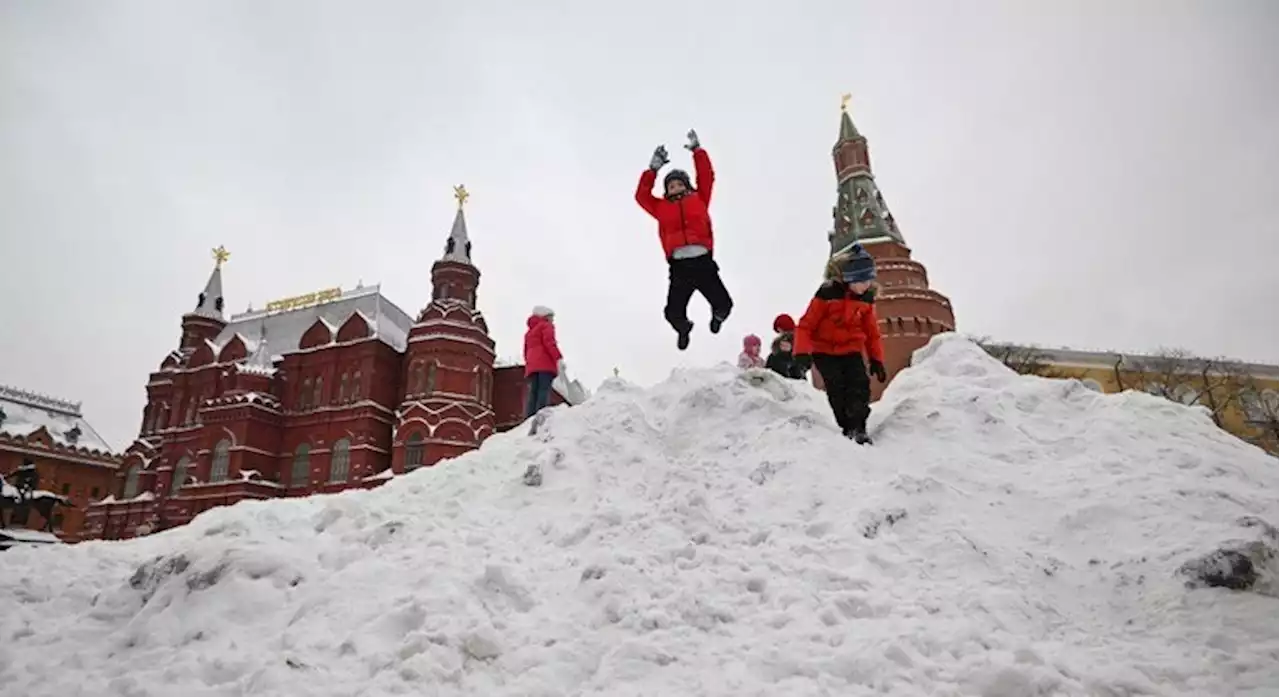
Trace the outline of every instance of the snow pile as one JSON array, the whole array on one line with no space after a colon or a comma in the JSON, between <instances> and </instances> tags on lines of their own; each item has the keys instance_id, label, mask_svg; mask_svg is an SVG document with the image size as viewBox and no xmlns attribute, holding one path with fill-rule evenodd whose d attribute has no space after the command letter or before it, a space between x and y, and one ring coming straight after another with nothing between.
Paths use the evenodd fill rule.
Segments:
<instances>
[{"instance_id":1,"label":"snow pile","mask_svg":"<svg viewBox=\"0 0 1280 697\"><path fill-rule=\"evenodd\" d=\"M728 367L680 372L650 390L611 379L583 407L554 409L534 437L523 431L492 437L479 452L390 481L378 490L246 504L209 511L187 527L131 542L8 551L0 565L0 584L13 598L0 613L0 683L15 694L160 696L283 695L689 696L912 695L954 696L1275 694L1277 679L1274 525L1277 518L1277 461L1219 431L1198 411L1141 394L1099 395L1077 383L1016 376L961 337L943 335L917 354L918 365L900 376L872 415L873 448L861 448L838 436L821 394L801 383ZM1252 592L1202 587L1226 548L1251 556ZM520 477L530 463L542 469L542 487L524 487Z\"/></svg>"}]
</instances>

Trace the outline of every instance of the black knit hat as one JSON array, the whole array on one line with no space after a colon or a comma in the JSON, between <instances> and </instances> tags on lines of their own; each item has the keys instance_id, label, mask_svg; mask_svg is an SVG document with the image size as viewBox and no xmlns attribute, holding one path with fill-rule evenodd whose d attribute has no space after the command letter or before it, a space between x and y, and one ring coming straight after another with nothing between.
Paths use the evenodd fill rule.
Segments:
<instances>
[{"instance_id":1,"label":"black knit hat","mask_svg":"<svg viewBox=\"0 0 1280 697\"><path fill-rule=\"evenodd\" d=\"M665 193L671 180L678 180L682 182L687 190L692 190L691 179L686 171L678 169L672 169L665 175L663 183Z\"/></svg>"}]
</instances>

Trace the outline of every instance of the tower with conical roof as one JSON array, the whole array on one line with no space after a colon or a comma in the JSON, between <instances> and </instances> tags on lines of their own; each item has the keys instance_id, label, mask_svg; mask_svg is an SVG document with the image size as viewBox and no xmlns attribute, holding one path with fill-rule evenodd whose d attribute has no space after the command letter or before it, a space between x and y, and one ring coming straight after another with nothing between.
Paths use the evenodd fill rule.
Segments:
<instances>
[{"instance_id":1,"label":"tower with conical roof","mask_svg":"<svg viewBox=\"0 0 1280 697\"><path fill-rule=\"evenodd\" d=\"M223 245L212 250L215 266L203 291L199 294L195 308L182 316L182 336L180 340L180 350L185 352L194 351L202 341L213 340L226 325L223 309L224 304L221 269L230 255Z\"/></svg>"},{"instance_id":2,"label":"tower with conical roof","mask_svg":"<svg viewBox=\"0 0 1280 697\"><path fill-rule=\"evenodd\" d=\"M912 259L912 253L876 182L871 166L867 140L856 128L848 110L849 95L843 95L838 138L832 150L837 182L836 203L833 209L833 227L828 236L830 257L859 242L876 260L879 289L876 303L885 350L885 366L890 378L910 364L912 353L926 344L934 334L956 329L950 299L930 288L926 266ZM877 398L885 386L873 380L873 398ZM820 386L820 377L815 374L815 383Z\"/></svg>"},{"instance_id":3,"label":"tower with conical roof","mask_svg":"<svg viewBox=\"0 0 1280 697\"><path fill-rule=\"evenodd\" d=\"M441 256L432 266L432 301L422 309L410 331L403 359L403 397L397 411L391 464L396 472L410 471L475 448L494 431L493 393L495 346L482 313L477 309L477 293L481 273L474 263L464 209L470 195L463 186L454 187L457 210Z\"/></svg>"}]
</instances>

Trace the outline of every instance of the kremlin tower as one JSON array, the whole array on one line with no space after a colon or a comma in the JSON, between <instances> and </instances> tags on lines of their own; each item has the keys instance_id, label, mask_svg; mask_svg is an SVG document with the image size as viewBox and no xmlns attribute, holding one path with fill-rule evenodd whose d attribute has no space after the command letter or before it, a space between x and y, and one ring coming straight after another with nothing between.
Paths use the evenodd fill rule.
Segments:
<instances>
[{"instance_id":1,"label":"kremlin tower","mask_svg":"<svg viewBox=\"0 0 1280 697\"><path fill-rule=\"evenodd\" d=\"M934 334L956 330L950 299L929 288L927 271L923 264L912 259L912 254L876 183L870 164L867 140L855 127L847 109L849 95L842 100L839 136L832 150L837 182L837 202L833 209L834 225L829 235L830 246L828 258L859 242L876 260L879 289L876 304L885 349L885 367L890 379L909 364L913 352L926 344ZM877 400L885 386L872 378L872 398ZM821 377L814 370L814 384L821 389Z\"/></svg>"}]
</instances>

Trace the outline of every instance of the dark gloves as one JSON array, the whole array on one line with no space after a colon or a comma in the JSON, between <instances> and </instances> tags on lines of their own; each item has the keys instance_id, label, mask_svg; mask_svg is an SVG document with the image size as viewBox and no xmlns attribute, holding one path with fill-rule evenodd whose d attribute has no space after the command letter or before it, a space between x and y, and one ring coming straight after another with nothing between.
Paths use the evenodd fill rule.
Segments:
<instances>
[{"instance_id":1,"label":"dark gloves","mask_svg":"<svg viewBox=\"0 0 1280 697\"><path fill-rule=\"evenodd\" d=\"M692 151L696 150L701 147L698 137L695 130L691 129L687 134L688 142L684 147L689 150Z\"/></svg>"},{"instance_id":2,"label":"dark gloves","mask_svg":"<svg viewBox=\"0 0 1280 697\"><path fill-rule=\"evenodd\" d=\"M798 355L794 356L794 368L802 374L808 371L812 365L812 355Z\"/></svg>"},{"instance_id":3,"label":"dark gloves","mask_svg":"<svg viewBox=\"0 0 1280 697\"><path fill-rule=\"evenodd\" d=\"M668 155L664 145L660 145L654 150L649 167L652 170L656 171L669 162Z\"/></svg>"},{"instance_id":4,"label":"dark gloves","mask_svg":"<svg viewBox=\"0 0 1280 697\"><path fill-rule=\"evenodd\" d=\"M878 360L872 359L870 362L870 374L876 377L881 383L885 383L887 380L887 375L883 363Z\"/></svg>"}]
</instances>

